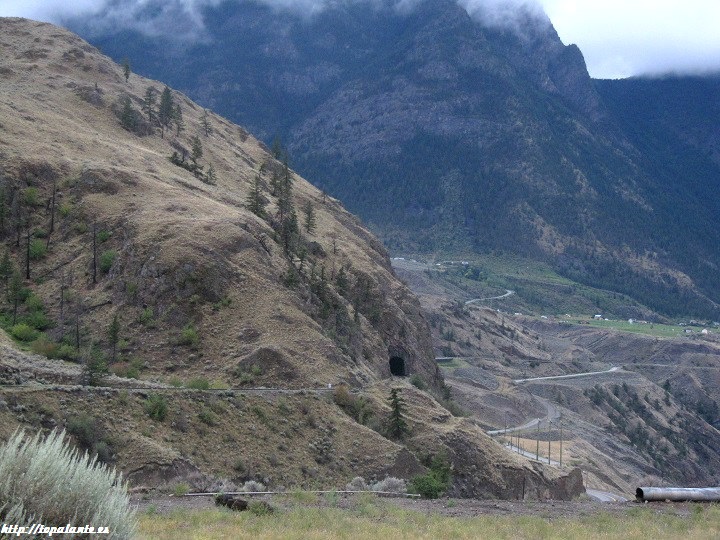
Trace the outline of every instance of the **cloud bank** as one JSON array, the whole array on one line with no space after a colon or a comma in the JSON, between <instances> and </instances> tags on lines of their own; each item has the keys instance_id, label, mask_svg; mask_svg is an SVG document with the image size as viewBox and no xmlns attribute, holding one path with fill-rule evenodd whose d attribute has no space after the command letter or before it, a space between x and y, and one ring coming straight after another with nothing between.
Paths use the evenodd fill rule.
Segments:
<instances>
[{"instance_id":1,"label":"cloud bank","mask_svg":"<svg viewBox=\"0 0 720 540\"><path fill-rule=\"evenodd\" d=\"M577 43L584 53L591 75L600 78L615 78L636 75L657 75L670 72L685 73L720 72L720 0L563 0L457 0L472 15L490 26L517 24L517 14L547 14L565 43ZM58 23L72 17L92 18L93 24L117 28L130 26L148 34L170 33L175 36L197 37L203 30L202 8L217 4L222 0L0 0L0 16L21 16ZM354 1L362 1L371 4L385 0L258 0L277 9L292 10L307 16L318 12L331 4ZM410 11L419 0L391 0L399 11Z\"/></svg>"}]
</instances>

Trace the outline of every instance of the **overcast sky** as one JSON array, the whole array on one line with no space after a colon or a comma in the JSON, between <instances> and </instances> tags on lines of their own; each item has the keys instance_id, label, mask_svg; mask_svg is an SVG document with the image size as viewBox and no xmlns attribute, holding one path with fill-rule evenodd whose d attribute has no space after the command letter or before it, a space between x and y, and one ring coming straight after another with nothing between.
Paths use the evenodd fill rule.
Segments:
<instances>
[{"instance_id":1,"label":"overcast sky","mask_svg":"<svg viewBox=\"0 0 720 540\"><path fill-rule=\"evenodd\" d=\"M545 10L565 43L577 43L584 53L591 75L600 78L615 78L636 75L676 72L687 73L720 71L720 0L459 0L461 4L487 4L504 14L509 10L502 8L502 4L540 3ZM0 0L0 16L21 16L57 22L59 17L93 12L107 0ZM263 0L269 2L284 5L300 3L304 9L323 0ZM165 0L169 4L177 1L186 6L194 6L205 3L217 3L219 0ZM404 3L411 3L417 0L399 0ZM132 0L139 3L148 0Z\"/></svg>"}]
</instances>

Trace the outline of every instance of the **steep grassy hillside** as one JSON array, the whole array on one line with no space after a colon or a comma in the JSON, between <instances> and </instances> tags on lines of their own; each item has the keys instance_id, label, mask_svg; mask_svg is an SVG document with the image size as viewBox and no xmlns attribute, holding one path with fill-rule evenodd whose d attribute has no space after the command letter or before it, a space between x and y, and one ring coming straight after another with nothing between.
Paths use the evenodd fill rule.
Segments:
<instances>
[{"instance_id":1,"label":"steep grassy hillside","mask_svg":"<svg viewBox=\"0 0 720 540\"><path fill-rule=\"evenodd\" d=\"M450 414L436 398L445 386L434 362L430 332L415 296L395 277L384 249L356 218L275 159L245 131L161 84L129 74L76 35L54 26L21 19L0 19L0 163L2 170L3 289L1 323L13 338L0 341L0 438L18 428L45 429L67 427L77 444L125 471L136 486L167 487L183 481L198 489L226 486L252 478L272 485L341 487L358 473L370 479L390 474L407 478L424 470L429 454L443 454L454 464L453 494L513 497L521 483L530 498L569 498L584 490L578 473L524 464L486 436L473 422ZM398 387L407 402L408 434L403 438L386 436L390 388ZM160 129L170 98L182 112L184 130L178 130L176 108L169 128ZM429 391L420 391L401 376L391 378L390 359L397 368ZM152 85L162 97L148 114L147 88ZM348 385L335 396L327 385Z\"/></svg>"}]
</instances>

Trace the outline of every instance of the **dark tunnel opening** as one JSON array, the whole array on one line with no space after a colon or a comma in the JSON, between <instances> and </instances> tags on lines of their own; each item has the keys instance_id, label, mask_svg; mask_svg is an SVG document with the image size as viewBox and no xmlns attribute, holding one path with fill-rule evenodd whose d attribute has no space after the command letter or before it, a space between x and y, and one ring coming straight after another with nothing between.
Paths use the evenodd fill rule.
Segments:
<instances>
[{"instance_id":1,"label":"dark tunnel opening","mask_svg":"<svg viewBox=\"0 0 720 540\"><path fill-rule=\"evenodd\" d=\"M405 361L402 357L395 356L390 358L390 371L393 376L400 376L402 377L407 376Z\"/></svg>"}]
</instances>

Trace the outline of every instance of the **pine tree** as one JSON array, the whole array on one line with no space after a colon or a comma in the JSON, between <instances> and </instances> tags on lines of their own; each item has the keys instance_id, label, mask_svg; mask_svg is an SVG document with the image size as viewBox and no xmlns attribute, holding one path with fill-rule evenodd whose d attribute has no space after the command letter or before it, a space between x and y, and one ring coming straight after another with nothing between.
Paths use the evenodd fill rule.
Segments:
<instances>
[{"instance_id":1,"label":"pine tree","mask_svg":"<svg viewBox=\"0 0 720 540\"><path fill-rule=\"evenodd\" d=\"M56 206L57 186L57 182L55 176L53 179L53 188L50 207L50 222L48 234L46 247L49 247L51 237L55 229L55 210Z\"/></svg>"},{"instance_id":2,"label":"pine tree","mask_svg":"<svg viewBox=\"0 0 720 540\"><path fill-rule=\"evenodd\" d=\"M178 102L175 106L173 113L173 121L176 127L176 136L179 136L181 132L185 129L185 123L184 125L183 115L181 107Z\"/></svg>"},{"instance_id":3,"label":"pine tree","mask_svg":"<svg viewBox=\"0 0 720 540\"><path fill-rule=\"evenodd\" d=\"M215 169L212 163L210 163L206 175L206 183L210 184L211 185L216 185L217 183L217 176L215 170Z\"/></svg>"},{"instance_id":4,"label":"pine tree","mask_svg":"<svg viewBox=\"0 0 720 540\"><path fill-rule=\"evenodd\" d=\"M313 234L316 227L316 220L315 211L311 202L309 200L305 206L304 210L305 218L304 223L305 231L309 234Z\"/></svg>"},{"instance_id":5,"label":"pine tree","mask_svg":"<svg viewBox=\"0 0 720 540\"><path fill-rule=\"evenodd\" d=\"M8 286L9 282L14 270L12 260L10 259L9 250L5 249L2 260L0 260L0 280L3 284L4 293L7 297L8 291Z\"/></svg>"},{"instance_id":6,"label":"pine tree","mask_svg":"<svg viewBox=\"0 0 720 540\"><path fill-rule=\"evenodd\" d=\"M264 218L266 214L265 210L266 202L262 194L260 175L256 175L251 190L248 195L246 201L246 205L249 210L260 218Z\"/></svg>"},{"instance_id":7,"label":"pine tree","mask_svg":"<svg viewBox=\"0 0 720 540\"><path fill-rule=\"evenodd\" d=\"M6 193L4 187L0 187L0 238L4 238L5 232L5 223L7 211Z\"/></svg>"},{"instance_id":8,"label":"pine tree","mask_svg":"<svg viewBox=\"0 0 720 540\"><path fill-rule=\"evenodd\" d=\"M165 86L161 95L158 111L158 119L161 129L161 137L164 138L164 133L165 129L169 128L173 120L175 113L174 99L168 86Z\"/></svg>"},{"instance_id":9,"label":"pine tree","mask_svg":"<svg viewBox=\"0 0 720 540\"><path fill-rule=\"evenodd\" d=\"M401 439L408 431L408 427L404 417L405 401L399 396L400 390L399 388L392 388L390 394L390 396L388 400L391 410L388 420L387 432L389 437L396 439Z\"/></svg>"},{"instance_id":10,"label":"pine tree","mask_svg":"<svg viewBox=\"0 0 720 540\"><path fill-rule=\"evenodd\" d=\"M124 76L127 84L131 73L131 68L129 60L126 56L122 61L122 65Z\"/></svg>"},{"instance_id":11,"label":"pine tree","mask_svg":"<svg viewBox=\"0 0 720 540\"><path fill-rule=\"evenodd\" d=\"M119 341L120 327L120 323L117 314L115 314L108 328L108 340L111 347L111 354L112 362L114 362L116 358L117 345Z\"/></svg>"},{"instance_id":12,"label":"pine tree","mask_svg":"<svg viewBox=\"0 0 720 540\"><path fill-rule=\"evenodd\" d=\"M134 131L136 124L136 112L132 105L131 98L128 96L124 96L122 103L122 109L120 117L121 125L123 128L129 131Z\"/></svg>"},{"instance_id":13,"label":"pine tree","mask_svg":"<svg viewBox=\"0 0 720 540\"><path fill-rule=\"evenodd\" d=\"M194 136L191 142L191 152L190 159L197 168L197 162L202 158L203 154L203 150L202 143L199 137Z\"/></svg>"},{"instance_id":14,"label":"pine tree","mask_svg":"<svg viewBox=\"0 0 720 540\"><path fill-rule=\"evenodd\" d=\"M18 306L21 300L23 286L21 276L17 269L13 268L11 278L9 283L8 298L9 302L13 305L13 325L15 325L17 321Z\"/></svg>"},{"instance_id":15,"label":"pine tree","mask_svg":"<svg viewBox=\"0 0 720 540\"><path fill-rule=\"evenodd\" d=\"M275 137L272 142L271 151L272 156L276 159L280 159L283 154L283 149L282 144L278 137Z\"/></svg>"},{"instance_id":16,"label":"pine tree","mask_svg":"<svg viewBox=\"0 0 720 540\"><path fill-rule=\"evenodd\" d=\"M157 99L156 90L154 87L150 86L146 90L143 102L143 111L147 116L150 123L154 121L156 114L155 107Z\"/></svg>"},{"instance_id":17,"label":"pine tree","mask_svg":"<svg viewBox=\"0 0 720 540\"><path fill-rule=\"evenodd\" d=\"M92 283L95 284L97 283L97 224L93 222L92 239Z\"/></svg>"},{"instance_id":18,"label":"pine tree","mask_svg":"<svg viewBox=\"0 0 720 540\"><path fill-rule=\"evenodd\" d=\"M212 128L210 122L209 115L207 109L203 109L203 114L201 118L201 125L205 133L205 136L208 137L212 132Z\"/></svg>"}]
</instances>

